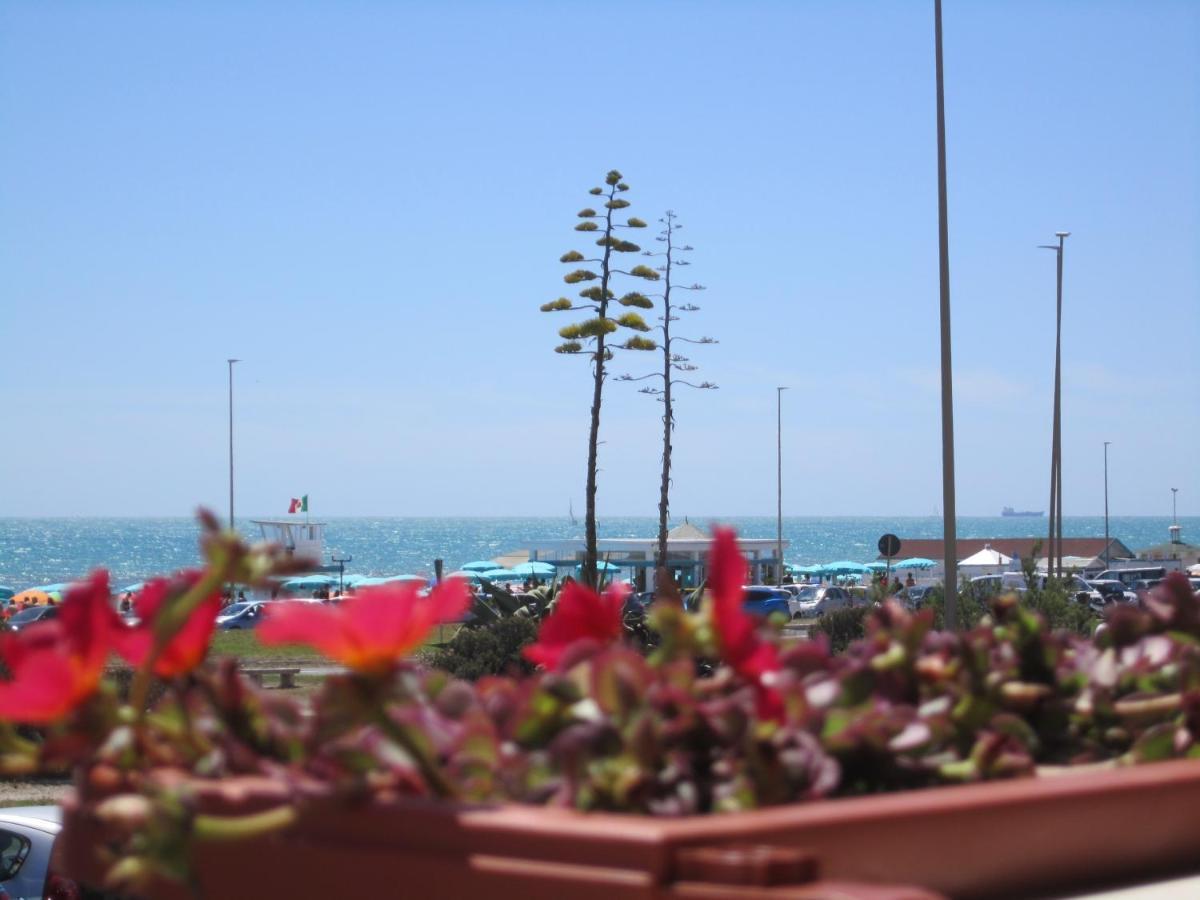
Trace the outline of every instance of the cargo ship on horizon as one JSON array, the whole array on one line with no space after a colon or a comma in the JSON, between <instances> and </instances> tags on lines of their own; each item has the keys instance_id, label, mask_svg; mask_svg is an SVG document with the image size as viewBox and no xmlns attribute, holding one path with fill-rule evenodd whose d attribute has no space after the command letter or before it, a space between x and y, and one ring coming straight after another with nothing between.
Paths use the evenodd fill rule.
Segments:
<instances>
[{"instance_id":1,"label":"cargo ship on horizon","mask_svg":"<svg viewBox=\"0 0 1200 900\"><path fill-rule=\"evenodd\" d=\"M1003 508L1001 513L1002 517L1044 517L1044 511L1014 510L1013 507L1007 506Z\"/></svg>"}]
</instances>

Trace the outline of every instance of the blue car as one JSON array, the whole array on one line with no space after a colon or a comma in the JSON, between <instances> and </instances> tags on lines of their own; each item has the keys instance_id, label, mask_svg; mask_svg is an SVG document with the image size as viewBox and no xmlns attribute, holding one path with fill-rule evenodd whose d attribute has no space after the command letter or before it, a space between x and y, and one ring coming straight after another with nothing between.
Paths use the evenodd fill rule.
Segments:
<instances>
[{"instance_id":1,"label":"blue car","mask_svg":"<svg viewBox=\"0 0 1200 900\"><path fill-rule=\"evenodd\" d=\"M788 592L782 589L768 586L749 586L744 589L744 610L750 614L765 618L777 613L783 614L785 618L791 619L789 600L790 596Z\"/></svg>"}]
</instances>

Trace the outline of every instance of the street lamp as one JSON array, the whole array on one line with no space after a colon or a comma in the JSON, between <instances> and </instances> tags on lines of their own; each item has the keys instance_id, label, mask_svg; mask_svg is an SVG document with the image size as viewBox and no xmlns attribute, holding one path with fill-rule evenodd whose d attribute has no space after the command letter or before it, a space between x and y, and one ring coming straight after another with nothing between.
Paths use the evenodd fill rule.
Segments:
<instances>
[{"instance_id":1,"label":"street lamp","mask_svg":"<svg viewBox=\"0 0 1200 900\"><path fill-rule=\"evenodd\" d=\"M783 570L782 505L782 479L781 402L782 392L789 388L781 386L777 388L777 550L776 579L777 585L783 585Z\"/></svg>"},{"instance_id":2,"label":"street lamp","mask_svg":"<svg viewBox=\"0 0 1200 900\"><path fill-rule=\"evenodd\" d=\"M1108 448L1111 443L1109 440L1104 442L1104 494L1105 538L1104 561L1106 571L1109 567L1109 558L1110 554L1109 549L1110 542L1109 535L1109 516L1108 493L1108 467L1107 462Z\"/></svg>"},{"instance_id":3,"label":"street lamp","mask_svg":"<svg viewBox=\"0 0 1200 900\"><path fill-rule=\"evenodd\" d=\"M944 583L945 622L950 631L958 628L957 602L957 563L954 464L950 297L948 234L948 215L943 71L941 0L935 0L935 58L938 178L941 395L944 542L943 554L945 570Z\"/></svg>"},{"instance_id":4,"label":"street lamp","mask_svg":"<svg viewBox=\"0 0 1200 900\"><path fill-rule=\"evenodd\" d=\"M1171 488L1172 494L1173 521L1172 524L1177 526L1177 508L1176 503L1178 488Z\"/></svg>"},{"instance_id":5,"label":"street lamp","mask_svg":"<svg viewBox=\"0 0 1200 900\"><path fill-rule=\"evenodd\" d=\"M228 367L228 383L229 401L228 405L229 419L229 524L230 530L234 530L234 466L233 443L233 365L241 360L230 357L227 361Z\"/></svg>"},{"instance_id":6,"label":"street lamp","mask_svg":"<svg viewBox=\"0 0 1200 900\"><path fill-rule=\"evenodd\" d=\"M1053 406L1051 495L1050 518L1050 547L1051 553L1048 557L1048 570L1052 569L1056 577L1062 578L1062 508L1061 437L1061 338L1063 259L1064 240L1071 232L1060 231L1055 233L1058 240L1057 245L1038 245L1042 249L1056 250L1057 264L1055 376Z\"/></svg>"}]
</instances>

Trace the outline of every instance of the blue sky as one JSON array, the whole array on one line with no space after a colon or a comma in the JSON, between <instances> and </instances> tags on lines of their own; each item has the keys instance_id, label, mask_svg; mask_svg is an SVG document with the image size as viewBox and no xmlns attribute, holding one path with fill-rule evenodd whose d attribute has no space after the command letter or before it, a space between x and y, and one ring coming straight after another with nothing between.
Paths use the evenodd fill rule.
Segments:
<instances>
[{"instance_id":1,"label":"blue sky","mask_svg":"<svg viewBox=\"0 0 1200 900\"><path fill-rule=\"evenodd\" d=\"M690 274L707 285L693 329L721 340L693 354L720 391L683 397L677 408L675 514L771 514L774 510L775 385L785 385L785 514L930 514L940 507L936 191L931 3L866 3L49 4L0 4L0 323L8 353L0 378L8 438L0 452L0 515L186 514L199 502L226 509L226 356L244 358L237 371L238 509L247 513L283 512L289 497L308 492L318 514L558 514L582 506L590 375L583 361L553 354L560 319L536 308L564 292L558 255L577 245L574 214L610 167L625 172L633 213L651 221L672 207L696 249ZM1053 354L1054 254L1036 248L1068 229L1064 339L1064 504L1067 515L1102 511L1102 441L1109 440L1113 513L1164 515L1178 486L1181 514L1200 510L1200 265L1200 7L1188 2L945 2L945 28L959 512L1047 506ZM604 412L600 514L655 514L660 408L626 385L610 383Z\"/></svg>"}]
</instances>

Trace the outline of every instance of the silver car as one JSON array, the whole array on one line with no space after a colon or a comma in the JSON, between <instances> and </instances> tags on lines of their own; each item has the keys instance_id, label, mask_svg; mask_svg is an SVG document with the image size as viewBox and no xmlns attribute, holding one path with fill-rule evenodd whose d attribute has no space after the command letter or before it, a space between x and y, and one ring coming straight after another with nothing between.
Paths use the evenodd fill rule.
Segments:
<instances>
[{"instance_id":1,"label":"silver car","mask_svg":"<svg viewBox=\"0 0 1200 900\"><path fill-rule=\"evenodd\" d=\"M801 587L790 603L793 618L800 617L804 618L819 617L830 611L848 607L852 605L851 597L845 589L837 586L807 585Z\"/></svg>"},{"instance_id":2,"label":"silver car","mask_svg":"<svg viewBox=\"0 0 1200 900\"><path fill-rule=\"evenodd\" d=\"M21 807L0 808L0 898L7 900L34 900L41 897L50 900L79 896L78 889L72 881L49 873L52 849L56 838L61 829L61 809L56 806L25 806Z\"/></svg>"}]
</instances>

